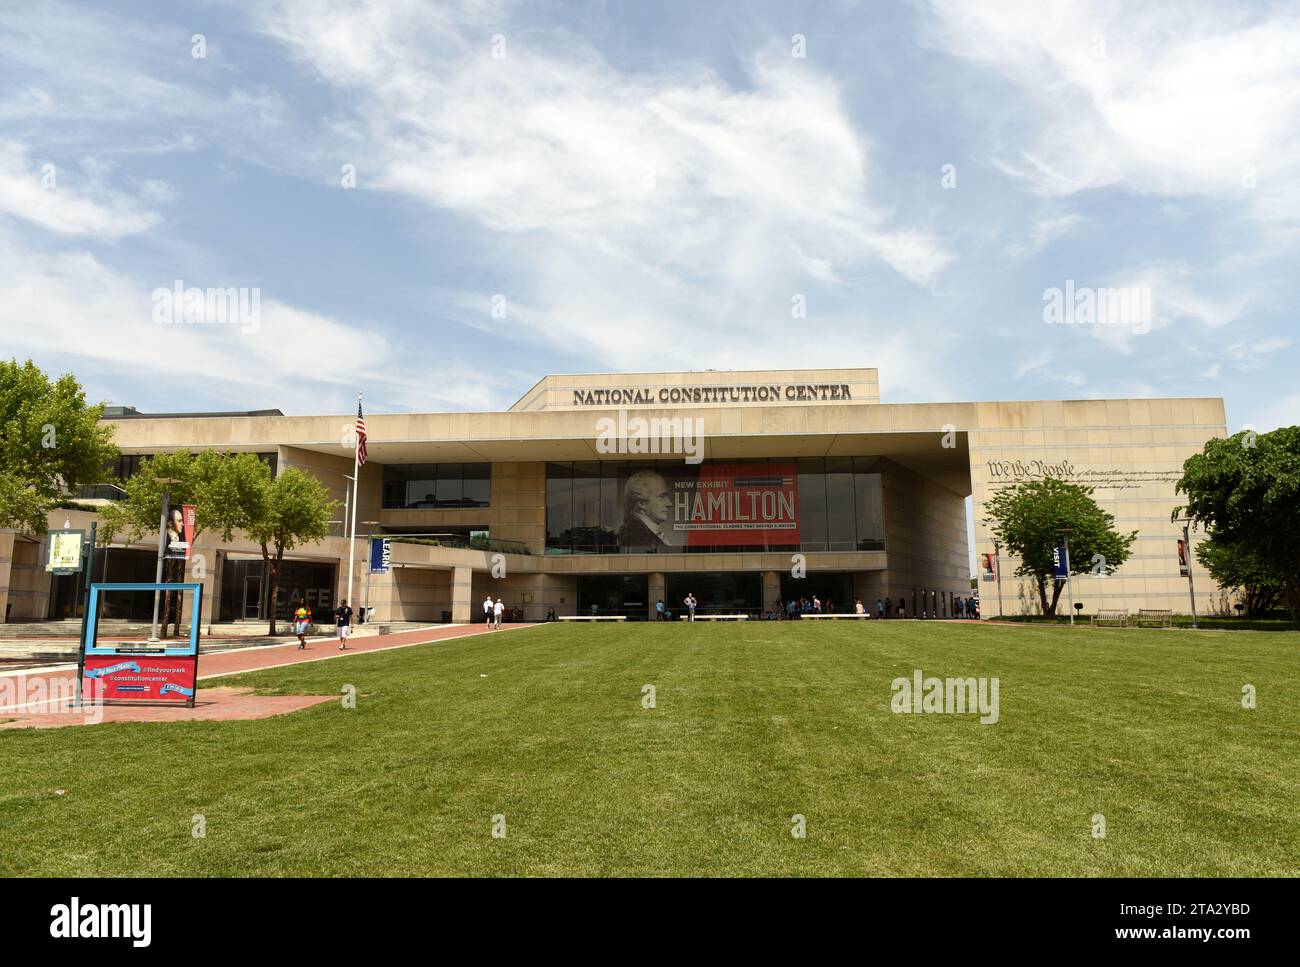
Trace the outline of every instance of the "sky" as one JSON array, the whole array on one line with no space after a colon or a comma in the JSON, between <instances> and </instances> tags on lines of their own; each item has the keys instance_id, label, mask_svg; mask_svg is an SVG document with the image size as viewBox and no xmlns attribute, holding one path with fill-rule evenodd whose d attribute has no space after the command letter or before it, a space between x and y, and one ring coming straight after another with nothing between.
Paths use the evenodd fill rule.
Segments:
<instances>
[{"instance_id":1,"label":"sky","mask_svg":"<svg viewBox=\"0 0 1300 967\"><path fill-rule=\"evenodd\" d=\"M884 402L1222 395L1232 431L1300 423L1300 271L1300 8L1293 3L917 2L884 3L510 2L25 3L0 0L0 354L79 376L91 399L154 411L279 408L288 414L347 413L364 391L369 412L504 409L547 373L878 366ZM175 288L244 292L245 315L174 300ZM1099 310L1107 291L1133 293L1132 306Z\"/></svg>"}]
</instances>

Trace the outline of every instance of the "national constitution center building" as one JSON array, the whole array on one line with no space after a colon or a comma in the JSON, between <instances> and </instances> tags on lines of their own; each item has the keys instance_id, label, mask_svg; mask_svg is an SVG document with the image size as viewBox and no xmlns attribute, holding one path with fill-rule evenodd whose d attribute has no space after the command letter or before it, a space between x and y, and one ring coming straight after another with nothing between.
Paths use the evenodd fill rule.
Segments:
<instances>
[{"instance_id":1,"label":"national constitution center building","mask_svg":"<svg viewBox=\"0 0 1300 967\"><path fill-rule=\"evenodd\" d=\"M780 600L815 595L846 612L859 597L872 612L878 599L905 600L908 614L953 615L953 598L971 594L965 499L973 496L977 561L994 563L979 585L983 617L1037 611L1036 591L993 542L982 505L999 487L1049 476L1092 486L1121 531L1138 531L1132 557L1113 577L1077 576L1072 591L1088 612L1104 608L1188 610L1187 581L1180 576L1174 487L1184 460L1227 429L1221 398L882 404L876 369L547 375L504 412L367 414L368 454L354 499L350 484L354 456L346 441L351 415L285 416L278 412L149 415L120 407L106 412L123 455L115 476L128 477L146 456L182 448L256 453L276 470L296 466L316 476L340 502L358 500L353 587L345 590L349 545L341 521L326 540L290 551L276 602L269 601L269 581L256 546L204 532L194 548L205 556L204 622L266 620L272 607L284 618L300 599L327 611L341 598L374 608L374 620L432 622L477 620L484 596L502 597L528 620L596 612L646 619L660 598L674 611L691 591L705 612L772 612ZM0 533L0 586L11 620L75 615L81 576L44 574L41 542ZM95 580L152 581L156 543L114 547L96 563ZM387 571L371 572L372 538L388 538ZM1198 593L1217 590L1192 556ZM85 496L89 502L114 499L107 488ZM73 511L73 526L85 526L92 515ZM68 513L58 510L49 525L59 529Z\"/></svg>"}]
</instances>

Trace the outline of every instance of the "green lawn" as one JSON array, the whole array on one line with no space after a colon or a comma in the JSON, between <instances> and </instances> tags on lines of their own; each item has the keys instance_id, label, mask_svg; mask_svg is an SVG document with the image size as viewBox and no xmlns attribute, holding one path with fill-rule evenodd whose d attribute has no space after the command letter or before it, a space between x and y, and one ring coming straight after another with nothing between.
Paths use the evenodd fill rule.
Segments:
<instances>
[{"instance_id":1,"label":"green lawn","mask_svg":"<svg viewBox=\"0 0 1300 967\"><path fill-rule=\"evenodd\" d=\"M278 693L338 694L350 683L359 694L355 711L334 704L258 722L102 726L0 732L0 873L7 875L621 875L625 874L788 875L1297 875L1300 867L1300 634L1067 629L900 622L550 626L219 679ZM936 676L998 676L1001 720L982 726L975 715L892 714L891 680L917 668ZM1258 689L1258 708L1242 709L1241 689L1248 682ZM656 686L656 709L641 707L644 684ZM1105 815L1106 838L1092 837L1092 816ZM806 817L806 838L791 836L794 814ZM206 838L190 835L195 813L206 818ZM505 815L506 837L490 835L497 814Z\"/></svg>"}]
</instances>

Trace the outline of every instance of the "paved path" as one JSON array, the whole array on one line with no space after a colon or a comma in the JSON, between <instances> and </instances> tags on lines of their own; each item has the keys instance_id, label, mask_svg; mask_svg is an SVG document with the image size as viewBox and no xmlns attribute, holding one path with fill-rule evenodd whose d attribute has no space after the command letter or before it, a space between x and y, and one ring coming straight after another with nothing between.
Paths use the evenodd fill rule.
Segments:
<instances>
[{"instance_id":1,"label":"paved path","mask_svg":"<svg viewBox=\"0 0 1300 967\"><path fill-rule=\"evenodd\" d=\"M199 690L195 708L140 706L106 706L73 713L67 709L75 688L75 666L29 673L16 671L0 674L0 718L14 720L0 724L0 728L29 727L51 727L107 721L178 721L211 719L262 718L337 699L337 696L253 696L245 689L216 688ZM200 681L265 669L317 661L348 658L352 656L460 638L523 630L536 624L506 624L499 633L491 631L486 625L444 625L380 636L351 639L346 650L338 650L336 637L309 638L306 650L299 650L297 640L282 644L199 656Z\"/></svg>"}]
</instances>

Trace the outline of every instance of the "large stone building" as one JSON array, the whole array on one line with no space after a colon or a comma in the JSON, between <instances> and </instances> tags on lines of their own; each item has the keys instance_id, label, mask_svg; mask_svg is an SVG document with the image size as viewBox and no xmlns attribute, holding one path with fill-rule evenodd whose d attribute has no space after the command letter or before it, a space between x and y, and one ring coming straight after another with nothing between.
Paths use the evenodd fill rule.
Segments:
<instances>
[{"instance_id":1,"label":"large stone building","mask_svg":"<svg viewBox=\"0 0 1300 967\"><path fill-rule=\"evenodd\" d=\"M791 595L817 595L848 611L854 597L905 599L909 610L951 615L953 596L971 593L965 499L972 494L978 560L996 551L983 516L983 501L999 486L1049 475L1092 485L1122 530L1138 530L1133 556L1113 577L1076 577L1073 592L1087 607L1188 609L1187 582L1179 573L1174 485L1185 459L1227 428L1219 398L892 404L880 402L876 369L547 376L503 413L367 414L369 458L360 475L354 588L345 592L348 546L341 522L331 538L291 553L276 608L281 615L302 596L318 609L333 607L341 594L373 608L375 620L471 621L484 595L502 596L528 619L598 611L645 618L661 597L673 609L692 590L706 610L758 612ZM340 502L350 499L349 415L297 417L271 412L151 415L115 407L108 415L123 455L118 475L130 475L142 456L184 448L257 453L278 469L298 466L316 475ZM193 551L203 559L205 622L263 619L269 606L266 576L256 547L244 541L222 543L205 533ZM45 574L43 542L0 532L0 599L10 620L71 616L76 610L80 577ZM1036 596L1005 555L998 555L999 579L980 583L984 617L1036 610ZM101 552L94 579L152 581L155 546L149 543ZM389 536L390 570L369 574L371 534ZM49 526L85 526L92 514L58 511ZM1210 579L1197 568L1198 588L1212 591Z\"/></svg>"}]
</instances>

